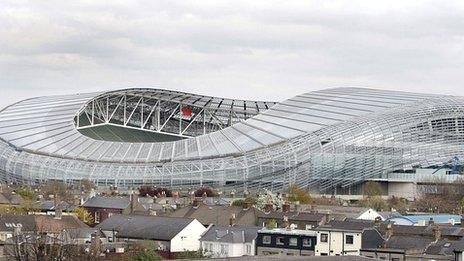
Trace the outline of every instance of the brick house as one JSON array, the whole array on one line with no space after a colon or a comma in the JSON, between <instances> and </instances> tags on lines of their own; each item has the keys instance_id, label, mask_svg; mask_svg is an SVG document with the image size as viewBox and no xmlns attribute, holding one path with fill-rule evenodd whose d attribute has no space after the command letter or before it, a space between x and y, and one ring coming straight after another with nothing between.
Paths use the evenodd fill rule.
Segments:
<instances>
[{"instance_id":1,"label":"brick house","mask_svg":"<svg viewBox=\"0 0 464 261\"><path fill-rule=\"evenodd\" d=\"M138 200L138 195L134 194L130 196L95 196L89 199L82 204L82 207L86 209L90 214L94 222L90 225L93 226L102 222L108 218L114 215L121 214L132 214L134 213L145 214L148 212Z\"/></svg>"}]
</instances>

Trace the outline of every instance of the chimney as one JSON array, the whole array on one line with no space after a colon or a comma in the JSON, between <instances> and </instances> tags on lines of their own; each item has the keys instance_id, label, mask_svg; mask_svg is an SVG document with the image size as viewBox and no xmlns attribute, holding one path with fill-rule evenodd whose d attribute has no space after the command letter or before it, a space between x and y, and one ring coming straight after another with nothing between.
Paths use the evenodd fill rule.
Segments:
<instances>
[{"instance_id":1,"label":"chimney","mask_svg":"<svg viewBox=\"0 0 464 261\"><path fill-rule=\"evenodd\" d=\"M382 222L382 218L379 216L377 217L376 217L374 221L374 225L377 227L379 227L381 222Z\"/></svg>"},{"instance_id":2,"label":"chimney","mask_svg":"<svg viewBox=\"0 0 464 261\"><path fill-rule=\"evenodd\" d=\"M265 212L269 212L273 211L273 204L269 202L267 203L266 203L264 208Z\"/></svg>"},{"instance_id":3,"label":"chimney","mask_svg":"<svg viewBox=\"0 0 464 261\"><path fill-rule=\"evenodd\" d=\"M54 218L57 219L61 219L62 215L62 212L61 205L56 205L55 210L55 214Z\"/></svg>"},{"instance_id":4,"label":"chimney","mask_svg":"<svg viewBox=\"0 0 464 261\"><path fill-rule=\"evenodd\" d=\"M229 225L232 227L236 225L236 216L234 212L231 216L231 218L229 220Z\"/></svg>"},{"instance_id":5,"label":"chimney","mask_svg":"<svg viewBox=\"0 0 464 261\"><path fill-rule=\"evenodd\" d=\"M13 235L16 236L20 235L21 233L21 226L14 226Z\"/></svg>"},{"instance_id":6,"label":"chimney","mask_svg":"<svg viewBox=\"0 0 464 261\"><path fill-rule=\"evenodd\" d=\"M434 224L433 230L434 238L435 242L439 241L441 237L441 233L440 226L438 224Z\"/></svg>"},{"instance_id":7,"label":"chimney","mask_svg":"<svg viewBox=\"0 0 464 261\"><path fill-rule=\"evenodd\" d=\"M250 209L252 205L250 201L249 200L245 200L244 203L244 204L243 210L247 210Z\"/></svg>"},{"instance_id":8,"label":"chimney","mask_svg":"<svg viewBox=\"0 0 464 261\"><path fill-rule=\"evenodd\" d=\"M327 223L330 221L330 214L329 213L325 213L324 216L324 222Z\"/></svg>"},{"instance_id":9,"label":"chimney","mask_svg":"<svg viewBox=\"0 0 464 261\"><path fill-rule=\"evenodd\" d=\"M393 225L392 223L388 223L386 229L386 235L387 239L391 237L392 235L393 237Z\"/></svg>"},{"instance_id":10,"label":"chimney","mask_svg":"<svg viewBox=\"0 0 464 261\"><path fill-rule=\"evenodd\" d=\"M132 214L136 209L136 205L138 202L138 194L135 192L134 191L131 195L130 200L130 213Z\"/></svg>"},{"instance_id":11,"label":"chimney","mask_svg":"<svg viewBox=\"0 0 464 261\"><path fill-rule=\"evenodd\" d=\"M248 198L250 195L249 191L247 190L245 190L244 193L244 198Z\"/></svg>"},{"instance_id":12,"label":"chimney","mask_svg":"<svg viewBox=\"0 0 464 261\"><path fill-rule=\"evenodd\" d=\"M430 217L429 221L429 225L433 225L435 223L432 217Z\"/></svg>"},{"instance_id":13,"label":"chimney","mask_svg":"<svg viewBox=\"0 0 464 261\"><path fill-rule=\"evenodd\" d=\"M287 229L291 228L290 227L290 223L287 216L284 215L283 218L283 227Z\"/></svg>"},{"instance_id":14,"label":"chimney","mask_svg":"<svg viewBox=\"0 0 464 261\"><path fill-rule=\"evenodd\" d=\"M57 219L61 219L62 215L61 201L60 201L58 196L54 197L55 214L54 218Z\"/></svg>"},{"instance_id":15,"label":"chimney","mask_svg":"<svg viewBox=\"0 0 464 261\"><path fill-rule=\"evenodd\" d=\"M194 208L198 208L201 204L202 200L198 198L195 198L193 201L193 206Z\"/></svg>"},{"instance_id":16,"label":"chimney","mask_svg":"<svg viewBox=\"0 0 464 261\"><path fill-rule=\"evenodd\" d=\"M286 213L290 211L290 206L289 201L288 203L287 201L283 203L282 208L282 212L285 212Z\"/></svg>"}]
</instances>

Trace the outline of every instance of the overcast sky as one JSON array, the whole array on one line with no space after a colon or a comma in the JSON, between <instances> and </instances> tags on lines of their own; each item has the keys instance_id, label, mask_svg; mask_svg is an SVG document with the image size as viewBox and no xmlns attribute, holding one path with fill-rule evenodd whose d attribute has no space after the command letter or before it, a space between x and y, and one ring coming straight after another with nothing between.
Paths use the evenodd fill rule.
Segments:
<instances>
[{"instance_id":1,"label":"overcast sky","mask_svg":"<svg viewBox=\"0 0 464 261\"><path fill-rule=\"evenodd\" d=\"M152 1L117 0L105 1L77 1L49 0L45 1L1 0L0 8L0 108L23 98L46 95L94 91L139 86L149 86L217 96L278 101L303 92L337 86L353 86L448 94L464 95L464 2L431 2L399 1L397 5L388 0L382 4L377 1L236 1Z\"/></svg>"}]
</instances>

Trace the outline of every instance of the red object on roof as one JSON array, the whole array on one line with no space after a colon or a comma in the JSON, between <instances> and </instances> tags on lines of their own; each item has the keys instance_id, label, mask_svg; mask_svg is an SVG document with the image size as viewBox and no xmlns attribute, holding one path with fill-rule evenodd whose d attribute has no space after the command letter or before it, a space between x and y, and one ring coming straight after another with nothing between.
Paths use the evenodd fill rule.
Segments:
<instances>
[{"instance_id":1,"label":"red object on roof","mask_svg":"<svg viewBox=\"0 0 464 261\"><path fill-rule=\"evenodd\" d=\"M185 106L186 107L182 107L182 115L187 117L191 117L192 115L192 111L189 107Z\"/></svg>"}]
</instances>

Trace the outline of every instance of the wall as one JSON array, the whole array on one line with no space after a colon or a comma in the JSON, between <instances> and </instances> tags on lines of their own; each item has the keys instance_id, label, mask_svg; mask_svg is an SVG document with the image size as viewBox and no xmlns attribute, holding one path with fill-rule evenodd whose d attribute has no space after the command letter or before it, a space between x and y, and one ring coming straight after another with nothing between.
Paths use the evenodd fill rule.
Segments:
<instances>
[{"instance_id":1,"label":"wall","mask_svg":"<svg viewBox=\"0 0 464 261\"><path fill-rule=\"evenodd\" d=\"M361 243L362 235L361 233L357 233L334 231L317 231L317 243L315 249L315 255L318 256L322 255L324 253L331 256L340 255L359 255L359 251L361 248ZM346 235L353 235L353 244L346 244L345 241ZM328 242L321 242L321 234L328 234Z\"/></svg>"},{"instance_id":2,"label":"wall","mask_svg":"<svg viewBox=\"0 0 464 261\"><path fill-rule=\"evenodd\" d=\"M195 219L173 238L171 240L171 247L170 251L173 252L192 251L196 251L200 249L200 242L199 240L202 234L207 230L199 221Z\"/></svg>"}]
</instances>

